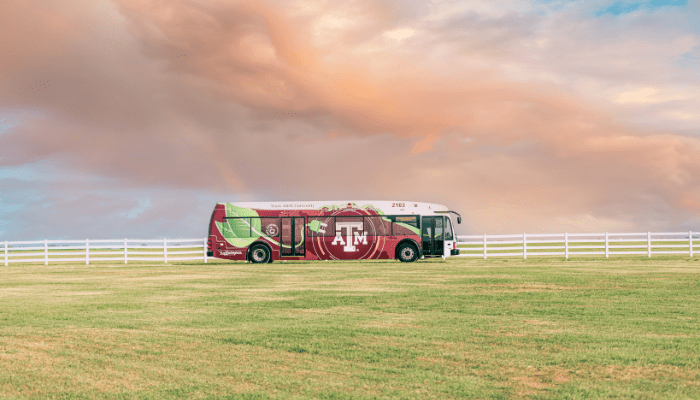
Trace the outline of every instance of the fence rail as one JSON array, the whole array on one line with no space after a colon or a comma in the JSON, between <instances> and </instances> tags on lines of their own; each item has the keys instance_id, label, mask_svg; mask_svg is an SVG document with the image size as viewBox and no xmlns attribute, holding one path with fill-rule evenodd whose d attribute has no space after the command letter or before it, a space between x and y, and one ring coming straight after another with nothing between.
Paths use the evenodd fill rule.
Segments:
<instances>
[{"instance_id":1,"label":"fence rail","mask_svg":"<svg viewBox=\"0 0 700 400\"><path fill-rule=\"evenodd\" d=\"M461 257L522 257L526 259L530 256L564 256L567 260L570 256L585 255L604 255L607 259L612 255L642 255L683 254L693 257L700 249L700 232L686 232L595 233L527 234L499 235L475 235L457 236L457 243Z\"/></svg>"},{"instance_id":2,"label":"fence rail","mask_svg":"<svg viewBox=\"0 0 700 400\"><path fill-rule=\"evenodd\" d=\"M115 261L123 261L124 265L131 261L161 261L165 263L176 261L199 260L208 261L207 252L207 238L201 239L171 239L143 240L139 239L79 240L6 241L0 243L3 251L0 257L4 258L4 265L7 266L11 263L42 263L46 264L60 262L85 262L87 266L92 262Z\"/></svg>"},{"instance_id":3,"label":"fence rail","mask_svg":"<svg viewBox=\"0 0 700 400\"><path fill-rule=\"evenodd\" d=\"M660 255L673 254L693 256L700 252L700 232L683 232L601 233L522 234L504 235L457 235L457 243L461 257L510 257L563 256L567 259L571 256L594 255L609 257L613 255ZM207 250L207 238L200 239L168 239L146 240L136 239L9 241L0 242L0 258L6 267L11 263L32 263L85 262L87 266L92 262L120 261L126 264L130 261L143 261L164 262L198 260L208 261Z\"/></svg>"}]
</instances>

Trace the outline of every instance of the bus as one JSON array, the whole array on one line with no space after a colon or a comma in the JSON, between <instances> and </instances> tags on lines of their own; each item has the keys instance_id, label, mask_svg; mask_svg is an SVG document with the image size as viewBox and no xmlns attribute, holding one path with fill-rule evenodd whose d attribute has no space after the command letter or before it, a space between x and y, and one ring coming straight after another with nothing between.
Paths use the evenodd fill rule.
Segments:
<instances>
[{"instance_id":1,"label":"bus","mask_svg":"<svg viewBox=\"0 0 700 400\"><path fill-rule=\"evenodd\" d=\"M222 259L248 261L255 263L267 263L277 260L342 260L365 259L397 259L403 262L412 262L425 257L447 257L459 254L451 216L456 216L457 223L461 223L461 215L440 204L403 201L295 201L291 202L255 202L217 203L210 219L208 234L208 256Z\"/></svg>"}]
</instances>

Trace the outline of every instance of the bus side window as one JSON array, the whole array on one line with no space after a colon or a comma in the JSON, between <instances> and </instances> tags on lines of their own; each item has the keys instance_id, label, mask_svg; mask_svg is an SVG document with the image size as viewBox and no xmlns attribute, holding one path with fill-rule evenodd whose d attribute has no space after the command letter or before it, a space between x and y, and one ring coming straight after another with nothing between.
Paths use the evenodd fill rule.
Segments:
<instances>
[{"instance_id":1,"label":"bus side window","mask_svg":"<svg viewBox=\"0 0 700 400\"><path fill-rule=\"evenodd\" d=\"M443 226L444 222L444 218L441 217L434 219L435 223L435 234L434 236L436 240L444 240L443 237L444 231Z\"/></svg>"},{"instance_id":2,"label":"bus side window","mask_svg":"<svg viewBox=\"0 0 700 400\"><path fill-rule=\"evenodd\" d=\"M404 216L398 215L393 216L388 216L394 222L392 225L392 235L397 236L402 236L413 235L416 233L410 229L409 226L416 228L419 228L418 216L412 215Z\"/></svg>"},{"instance_id":3,"label":"bus side window","mask_svg":"<svg viewBox=\"0 0 700 400\"><path fill-rule=\"evenodd\" d=\"M228 223L230 230L231 234L236 238L246 238L251 237L251 218L247 217L229 217L225 219Z\"/></svg>"},{"instance_id":4,"label":"bus side window","mask_svg":"<svg viewBox=\"0 0 700 400\"><path fill-rule=\"evenodd\" d=\"M336 217L329 217L321 221L327 225L325 226L322 225L324 231L323 236L335 236L336 229L335 220L336 222Z\"/></svg>"},{"instance_id":5,"label":"bus side window","mask_svg":"<svg viewBox=\"0 0 700 400\"><path fill-rule=\"evenodd\" d=\"M268 237L279 237L279 219L276 217L260 217L260 231L262 235Z\"/></svg>"},{"instance_id":6,"label":"bus side window","mask_svg":"<svg viewBox=\"0 0 700 400\"><path fill-rule=\"evenodd\" d=\"M315 217L308 217L307 222L307 237L314 237L335 236L335 217L331 216L317 216Z\"/></svg>"},{"instance_id":7,"label":"bus side window","mask_svg":"<svg viewBox=\"0 0 700 400\"><path fill-rule=\"evenodd\" d=\"M387 221L381 216L365 216L365 230L369 236L387 236L391 235L391 222Z\"/></svg>"},{"instance_id":8,"label":"bus side window","mask_svg":"<svg viewBox=\"0 0 700 400\"><path fill-rule=\"evenodd\" d=\"M351 225L355 226L359 231L364 231L364 218L361 216L336 216L335 221L338 226Z\"/></svg>"}]
</instances>

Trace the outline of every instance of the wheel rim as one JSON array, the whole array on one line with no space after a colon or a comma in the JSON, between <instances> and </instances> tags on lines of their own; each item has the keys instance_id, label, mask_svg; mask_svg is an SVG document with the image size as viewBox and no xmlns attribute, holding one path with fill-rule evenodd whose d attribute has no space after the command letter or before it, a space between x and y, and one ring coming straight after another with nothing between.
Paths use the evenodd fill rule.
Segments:
<instances>
[{"instance_id":1,"label":"wheel rim","mask_svg":"<svg viewBox=\"0 0 700 400\"><path fill-rule=\"evenodd\" d=\"M265 251L261 249L255 249L253 253L253 259L258 262L260 262L264 260L265 256Z\"/></svg>"},{"instance_id":2,"label":"wheel rim","mask_svg":"<svg viewBox=\"0 0 700 400\"><path fill-rule=\"evenodd\" d=\"M403 249L402 254L403 258L407 260L412 258L414 254L413 250L411 247L407 247Z\"/></svg>"}]
</instances>

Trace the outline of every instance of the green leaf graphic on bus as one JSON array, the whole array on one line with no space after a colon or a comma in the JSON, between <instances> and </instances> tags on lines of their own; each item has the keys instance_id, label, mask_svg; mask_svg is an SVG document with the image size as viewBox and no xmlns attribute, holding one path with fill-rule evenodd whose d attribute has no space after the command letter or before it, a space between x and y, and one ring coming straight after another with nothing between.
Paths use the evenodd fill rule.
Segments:
<instances>
[{"instance_id":1,"label":"green leaf graphic on bus","mask_svg":"<svg viewBox=\"0 0 700 400\"><path fill-rule=\"evenodd\" d=\"M228 202L225 207L226 219L222 222L215 222L223 237L232 245L238 247L247 247L255 241L261 236L261 226L259 216L257 212L251 209L238 207Z\"/></svg>"}]
</instances>

